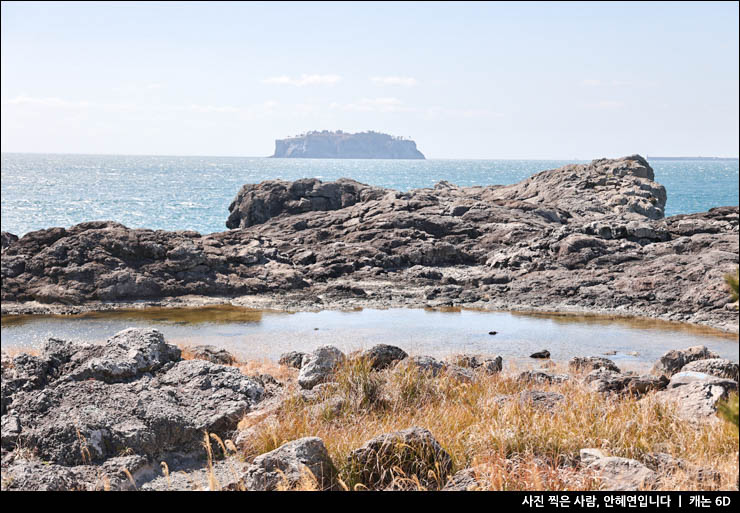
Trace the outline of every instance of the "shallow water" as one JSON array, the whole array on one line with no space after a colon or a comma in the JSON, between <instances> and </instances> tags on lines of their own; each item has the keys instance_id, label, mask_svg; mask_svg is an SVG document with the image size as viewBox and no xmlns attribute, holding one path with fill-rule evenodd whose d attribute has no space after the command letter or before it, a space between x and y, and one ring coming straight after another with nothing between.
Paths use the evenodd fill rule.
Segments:
<instances>
[{"instance_id":1,"label":"shallow water","mask_svg":"<svg viewBox=\"0 0 740 513\"><path fill-rule=\"evenodd\" d=\"M236 157L190 157L23 154L3 153L1 157L2 193L0 200L2 230L21 235L29 231L56 226L67 227L80 222L95 220L114 220L133 228L176 230L195 230L203 234L224 231L229 205L243 184L277 178L291 180L313 176L327 181L346 176L367 184L402 190L432 186L442 179L462 186L516 183L540 171L557 168L576 161L548 160L428 160L282 159ZM738 161L651 160L657 181L666 187L668 196L666 215L700 212L716 206L738 205Z\"/></svg>"},{"instance_id":2,"label":"shallow water","mask_svg":"<svg viewBox=\"0 0 740 513\"><path fill-rule=\"evenodd\" d=\"M348 312L330 311L290 313L252 310L226 306L193 309L155 309L93 313L70 317L38 316L7 317L2 320L2 347L37 348L50 336L71 340L100 341L127 327L152 327L162 331L168 341L183 345L213 344L229 351L244 359L277 359L281 353L292 350L308 351L325 344L335 345L344 351L363 349L378 343L395 344L411 354L426 354L439 357L462 352L501 354L505 360L526 363L531 352L547 348L555 361L564 361L574 356L594 356L616 351L610 358L622 366L633 369L647 368L667 350L702 344L731 360L738 361L738 337L693 326L641 319L477 311L473 310L369 309Z\"/></svg>"}]
</instances>

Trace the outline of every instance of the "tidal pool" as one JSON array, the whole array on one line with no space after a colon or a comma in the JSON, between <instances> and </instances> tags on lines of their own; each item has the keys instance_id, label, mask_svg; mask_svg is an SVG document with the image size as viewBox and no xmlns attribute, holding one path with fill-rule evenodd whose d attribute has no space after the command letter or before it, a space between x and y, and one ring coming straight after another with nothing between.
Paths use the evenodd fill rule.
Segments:
<instances>
[{"instance_id":1,"label":"tidal pool","mask_svg":"<svg viewBox=\"0 0 740 513\"><path fill-rule=\"evenodd\" d=\"M197 308L125 310L90 313L74 316L7 316L2 319L1 336L3 348L36 349L49 337L86 341L103 341L118 331L130 327L152 327L162 331L168 341L182 345L211 344L221 347L244 359L277 359L281 353L292 350L309 351L321 345L332 344L344 351L363 349L378 343L395 344L411 354L426 354L439 357L462 352L501 354L505 360L524 363L531 362L527 355L541 349L548 349L554 361L564 361L574 356L608 355L614 361L629 368L646 368L667 350L701 344L734 361L738 361L738 337L695 326L641 319L582 315L530 314L452 309L439 310L405 309L303 312L293 313L252 310L229 306Z\"/></svg>"}]
</instances>

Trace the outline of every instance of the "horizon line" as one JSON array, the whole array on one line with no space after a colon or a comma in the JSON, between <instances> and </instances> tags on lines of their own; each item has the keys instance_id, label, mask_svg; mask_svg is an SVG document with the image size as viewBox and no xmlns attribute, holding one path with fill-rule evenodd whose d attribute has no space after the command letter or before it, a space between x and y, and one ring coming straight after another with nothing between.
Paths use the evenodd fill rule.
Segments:
<instances>
[{"instance_id":1,"label":"horizon line","mask_svg":"<svg viewBox=\"0 0 740 513\"><path fill-rule=\"evenodd\" d=\"M0 154L43 155L93 156L150 157L225 158L275 159L275 157L267 156L231 155L196 154L157 154L135 153L98 153L76 152L38 152L16 151L1 151ZM477 157L473 158L459 157L428 157L422 160L503 160L552 161L581 161L585 162L607 157L596 157L588 159L577 157L566 158L556 157L523 158L507 157ZM700 160L715 159L720 160L740 160L739 156L656 156L650 157L646 155L644 158L649 160L650 158L663 160L678 159L689 160L693 159ZM422 159L377 159L373 158L359 159L329 158L283 158L283 160L416 160ZM636 154L633 153L621 156L624 157Z\"/></svg>"}]
</instances>

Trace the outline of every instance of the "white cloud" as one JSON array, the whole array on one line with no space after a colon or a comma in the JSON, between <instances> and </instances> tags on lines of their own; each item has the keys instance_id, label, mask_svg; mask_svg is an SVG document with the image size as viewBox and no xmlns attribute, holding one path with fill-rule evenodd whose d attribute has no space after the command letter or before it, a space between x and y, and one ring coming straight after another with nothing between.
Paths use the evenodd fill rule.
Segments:
<instances>
[{"instance_id":1,"label":"white cloud","mask_svg":"<svg viewBox=\"0 0 740 513\"><path fill-rule=\"evenodd\" d=\"M602 83L600 80L592 79L586 79L581 82L582 87L583 86L590 87L594 87L602 85Z\"/></svg>"},{"instance_id":2,"label":"white cloud","mask_svg":"<svg viewBox=\"0 0 740 513\"><path fill-rule=\"evenodd\" d=\"M281 85L291 85L300 87L308 85L333 85L342 79L339 75L329 74L325 75L315 74L303 74L298 78L293 78L286 75L274 77L270 77L263 80L263 83Z\"/></svg>"},{"instance_id":3,"label":"white cloud","mask_svg":"<svg viewBox=\"0 0 740 513\"><path fill-rule=\"evenodd\" d=\"M412 77L407 77L389 76L381 77L378 76L370 78L374 83L380 85L398 85L407 87L411 87L417 85L418 81Z\"/></svg>"}]
</instances>

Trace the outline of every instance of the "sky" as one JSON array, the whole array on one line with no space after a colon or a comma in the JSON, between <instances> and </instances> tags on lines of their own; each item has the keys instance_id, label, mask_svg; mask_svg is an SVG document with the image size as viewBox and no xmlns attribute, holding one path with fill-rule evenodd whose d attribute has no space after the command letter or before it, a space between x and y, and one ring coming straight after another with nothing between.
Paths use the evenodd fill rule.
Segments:
<instances>
[{"instance_id":1,"label":"sky","mask_svg":"<svg viewBox=\"0 0 740 513\"><path fill-rule=\"evenodd\" d=\"M739 156L738 2L660 3L339 3L199 3L195 2L127 3L3 2L1 16L1 150L7 152L237 156L272 155L275 139L314 130L377 131L413 138L428 158L593 159L638 153L649 156Z\"/></svg>"}]
</instances>

